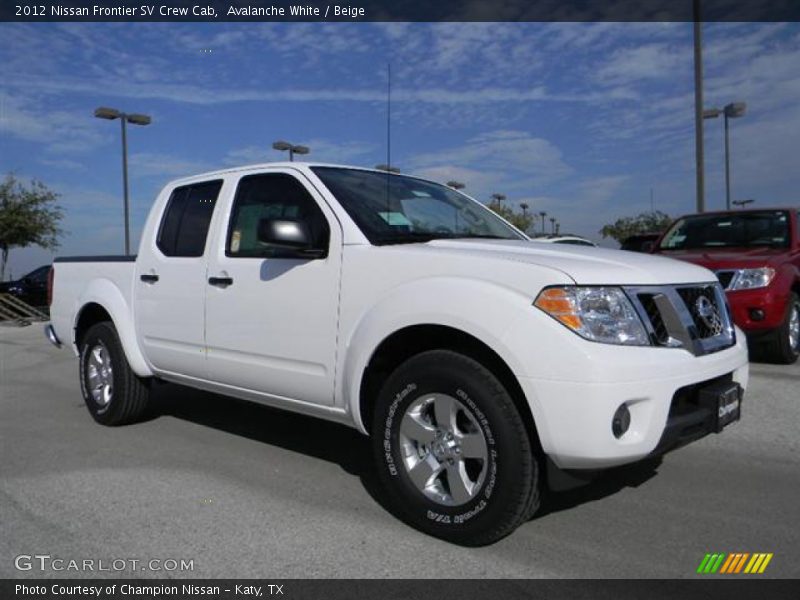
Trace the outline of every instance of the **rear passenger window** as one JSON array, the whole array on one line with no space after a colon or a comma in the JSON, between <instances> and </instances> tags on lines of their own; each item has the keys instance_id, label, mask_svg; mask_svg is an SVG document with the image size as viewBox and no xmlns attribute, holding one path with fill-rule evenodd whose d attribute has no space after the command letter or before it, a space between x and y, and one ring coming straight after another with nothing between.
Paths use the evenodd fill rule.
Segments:
<instances>
[{"instance_id":1,"label":"rear passenger window","mask_svg":"<svg viewBox=\"0 0 800 600\"><path fill-rule=\"evenodd\" d=\"M156 244L163 254L172 257L199 257L203 255L208 231L216 200L222 185L222 180L205 182L177 188L173 191L163 218Z\"/></svg>"}]
</instances>

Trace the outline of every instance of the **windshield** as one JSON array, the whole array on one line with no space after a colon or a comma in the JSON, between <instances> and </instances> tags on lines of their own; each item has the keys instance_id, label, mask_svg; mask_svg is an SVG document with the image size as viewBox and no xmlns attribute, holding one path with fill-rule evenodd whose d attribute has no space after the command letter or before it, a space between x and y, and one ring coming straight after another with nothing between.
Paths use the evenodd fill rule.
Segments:
<instances>
[{"instance_id":1,"label":"windshield","mask_svg":"<svg viewBox=\"0 0 800 600\"><path fill-rule=\"evenodd\" d=\"M466 238L486 238L519 240L526 239L498 217L475 201L447 187L413 178L389 173L330 167L313 167L312 169L333 194L371 243L376 245L421 242L437 239Z\"/></svg>"},{"instance_id":2,"label":"windshield","mask_svg":"<svg viewBox=\"0 0 800 600\"><path fill-rule=\"evenodd\" d=\"M716 215L697 215L683 218L677 221L664 236L659 246L660 250L673 250L706 248L766 246L771 247L789 247L789 214L785 211L764 211Z\"/></svg>"}]
</instances>

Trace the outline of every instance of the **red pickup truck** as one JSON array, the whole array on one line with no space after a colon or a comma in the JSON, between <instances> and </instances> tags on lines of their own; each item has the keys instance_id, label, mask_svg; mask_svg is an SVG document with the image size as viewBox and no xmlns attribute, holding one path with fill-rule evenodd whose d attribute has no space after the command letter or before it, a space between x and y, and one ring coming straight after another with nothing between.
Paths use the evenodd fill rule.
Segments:
<instances>
[{"instance_id":1,"label":"red pickup truck","mask_svg":"<svg viewBox=\"0 0 800 600\"><path fill-rule=\"evenodd\" d=\"M764 357L773 362L788 364L795 362L800 354L800 235L797 209L784 208L780 209L755 209L685 215L676 220L654 246L653 252L700 265L714 271L726 291L735 322L747 335L751 348L762 351Z\"/></svg>"}]
</instances>

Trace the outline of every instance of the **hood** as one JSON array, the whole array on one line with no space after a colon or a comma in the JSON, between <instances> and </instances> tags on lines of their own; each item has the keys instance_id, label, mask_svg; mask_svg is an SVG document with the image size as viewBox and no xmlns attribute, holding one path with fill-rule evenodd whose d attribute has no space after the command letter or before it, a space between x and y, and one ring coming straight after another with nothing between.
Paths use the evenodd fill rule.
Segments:
<instances>
[{"instance_id":1,"label":"hood","mask_svg":"<svg viewBox=\"0 0 800 600\"><path fill-rule=\"evenodd\" d=\"M754 268L778 265L784 261L787 249L783 248L756 247L752 248L714 248L660 251L660 255L693 263L712 270L746 268Z\"/></svg>"},{"instance_id":2,"label":"hood","mask_svg":"<svg viewBox=\"0 0 800 600\"><path fill-rule=\"evenodd\" d=\"M468 256L521 262L559 270L567 275L577 284L592 285L657 285L716 281L716 277L706 269L673 259L627 251L559 244L545 244L526 241L504 240L436 240L417 246L431 252L455 252Z\"/></svg>"}]
</instances>

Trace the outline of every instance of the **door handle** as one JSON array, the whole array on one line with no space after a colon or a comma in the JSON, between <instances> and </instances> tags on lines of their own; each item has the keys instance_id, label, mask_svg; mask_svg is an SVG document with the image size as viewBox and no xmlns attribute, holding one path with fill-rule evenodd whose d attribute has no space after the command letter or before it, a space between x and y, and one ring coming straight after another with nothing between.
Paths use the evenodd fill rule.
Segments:
<instances>
[{"instance_id":1,"label":"door handle","mask_svg":"<svg viewBox=\"0 0 800 600\"><path fill-rule=\"evenodd\" d=\"M229 277L209 277L208 282L211 285L225 287L233 284L233 278Z\"/></svg>"},{"instance_id":2,"label":"door handle","mask_svg":"<svg viewBox=\"0 0 800 600\"><path fill-rule=\"evenodd\" d=\"M155 283L159 281L159 276L156 274L144 274L140 275L140 277L141 282L150 283Z\"/></svg>"}]
</instances>

